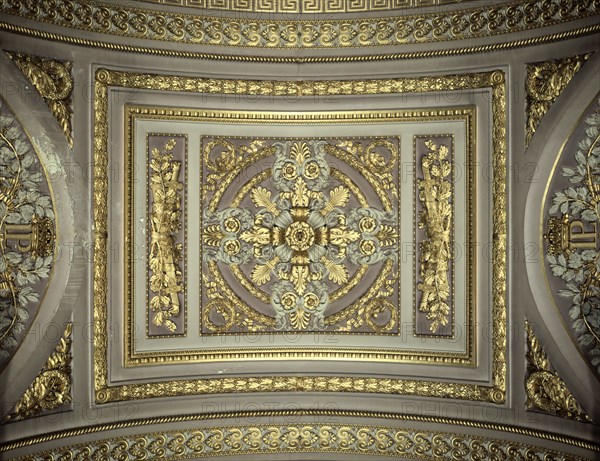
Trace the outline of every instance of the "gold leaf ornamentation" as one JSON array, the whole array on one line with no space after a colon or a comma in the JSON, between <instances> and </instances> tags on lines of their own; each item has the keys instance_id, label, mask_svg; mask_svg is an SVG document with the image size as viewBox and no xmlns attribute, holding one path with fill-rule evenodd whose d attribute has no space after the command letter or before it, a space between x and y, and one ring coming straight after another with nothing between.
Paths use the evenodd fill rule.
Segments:
<instances>
[{"instance_id":1,"label":"gold leaf ornamentation","mask_svg":"<svg viewBox=\"0 0 600 461\"><path fill-rule=\"evenodd\" d=\"M17 421L38 415L43 412L53 410L71 401L71 366L72 323L68 322L62 337L39 374L22 396L11 413L4 417L3 423Z\"/></svg>"},{"instance_id":2,"label":"gold leaf ornamentation","mask_svg":"<svg viewBox=\"0 0 600 461\"><path fill-rule=\"evenodd\" d=\"M175 236L181 227L181 192L184 186L179 180L181 163L174 160L173 151L177 141L171 138L165 145L163 149L154 148L151 153L149 167L151 171L150 180L150 188L153 196L152 209L150 216L150 233L149 266L151 274L149 280L149 288L154 293L149 302L149 307L154 313L152 322L157 326L164 326L171 332L177 331L177 326L172 319L180 314L180 304L179 293L183 291L182 271L179 266L182 245L175 242Z\"/></svg>"},{"instance_id":3,"label":"gold leaf ornamentation","mask_svg":"<svg viewBox=\"0 0 600 461\"><path fill-rule=\"evenodd\" d=\"M526 147L528 146L540 122L555 101L582 66L593 53L589 53L572 57L528 64L527 67L527 78L526 82L527 104Z\"/></svg>"},{"instance_id":4,"label":"gold leaf ornamentation","mask_svg":"<svg viewBox=\"0 0 600 461\"><path fill-rule=\"evenodd\" d=\"M55 60L48 58L29 55L22 53L5 51L6 53L26 77L34 86L55 116L67 139L69 146L73 149L72 125L71 121L73 113L72 104L73 79L71 75L72 62Z\"/></svg>"},{"instance_id":5,"label":"gold leaf ornamentation","mask_svg":"<svg viewBox=\"0 0 600 461\"><path fill-rule=\"evenodd\" d=\"M463 459L476 460L493 459L497 460L530 459L566 461L585 461L582 457L536 445L503 439L464 434L453 430L441 432L427 429L417 429L405 424L399 426L383 425L371 426L349 423L345 425L335 424L272 424L220 426L194 426L157 433L141 433L97 440L91 440L85 444L62 446L15 459L19 461L39 461L65 459L107 458L107 447L111 447L111 458L124 460L143 459L149 461L175 461L183 458L194 459L205 457L240 457L244 455L264 456L266 452L277 454L290 453L329 453L358 455L372 459L395 454L404 459Z\"/></svg>"},{"instance_id":6,"label":"gold leaf ornamentation","mask_svg":"<svg viewBox=\"0 0 600 461\"><path fill-rule=\"evenodd\" d=\"M575 2L568 0L518 0L498 5L411 15L353 19L311 20L261 20L184 14L162 10L156 11L91 0L58 0L51 2L41 2L32 10L27 0L12 0L1 5L2 13L95 33L197 45L264 48L349 48L359 46L389 46L469 39L534 29L584 18L598 13L598 4L593 0L582 0Z\"/></svg>"},{"instance_id":7,"label":"gold leaf ornamentation","mask_svg":"<svg viewBox=\"0 0 600 461\"><path fill-rule=\"evenodd\" d=\"M564 418L591 422L591 418L586 414L565 383L551 365L530 324L526 320L525 325L527 337L527 353L528 371L525 383L525 388L527 395L527 408L532 409L538 409Z\"/></svg>"},{"instance_id":8,"label":"gold leaf ornamentation","mask_svg":"<svg viewBox=\"0 0 600 461\"><path fill-rule=\"evenodd\" d=\"M426 229L427 239L420 243L420 281L416 288L422 292L419 310L427 313L427 319L431 320L430 331L435 332L438 328L447 324L450 312L449 297L450 299L449 264L452 258L451 237L453 213L452 206L450 202L452 194L452 184L449 177L452 171L452 164L447 159L449 152L448 146L442 145L436 145L431 139L424 143L429 151L421 160L424 179L418 180L419 199L424 208L419 214L418 227Z\"/></svg>"}]
</instances>

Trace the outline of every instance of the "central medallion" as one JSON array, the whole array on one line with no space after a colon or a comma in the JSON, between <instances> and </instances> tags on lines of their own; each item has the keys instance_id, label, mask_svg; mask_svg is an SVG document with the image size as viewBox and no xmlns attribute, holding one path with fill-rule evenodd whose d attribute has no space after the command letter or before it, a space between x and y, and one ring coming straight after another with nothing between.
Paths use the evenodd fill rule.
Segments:
<instances>
[{"instance_id":1,"label":"central medallion","mask_svg":"<svg viewBox=\"0 0 600 461\"><path fill-rule=\"evenodd\" d=\"M285 233L285 241L294 251L305 251L315 242L315 231L310 225L305 222L298 221L292 223L287 229Z\"/></svg>"},{"instance_id":2,"label":"central medallion","mask_svg":"<svg viewBox=\"0 0 600 461\"><path fill-rule=\"evenodd\" d=\"M352 292L371 266L379 269L375 284L379 289L371 288L361 297L352 301L351 307L375 318L384 310L389 313L381 316L386 327L395 325L393 307L385 297L389 291L382 284L396 262L397 244L397 214L385 191L395 187L389 171L397 163L397 145L380 139L371 142L364 148L359 145L341 146L353 148L356 156L324 140L297 140L271 141L264 147L265 141L257 140L237 153L234 144L221 138L213 139L204 151L206 165L214 171L224 171L221 175L207 175L207 182L218 194L227 187L227 180L236 176L235 164L255 164L263 158L272 158L271 167L255 176L235 194L230 207L218 207L219 194L205 212L203 228L204 259L219 280L218 271L227 267L242 289L271 306L274 317L264 316L262 321L274 321L274 328L281 330L326 330L326 312L339 312L339 303L331 309L332 303ZM207 291L212 298L207 309L231 319L233 302L247 307L242 322L250 322L255 303L244 304L233 290L224 297ZM360 169L360 163L374 172L362 172L381 198L384 209L369 205L365 196L356 186L350 176ZM330 163L337 155L352 167L345 173L338 169L340 162ZM365 320L363 324L380 329L374 321ZM349 329L354 326L351 314L347 314ZM214 152L221 152L212 162L209 154ZM223 325L229 329L235 324L230 320ZM225 286L225 279L216 283Z\"/></svg>"}]
</instances>

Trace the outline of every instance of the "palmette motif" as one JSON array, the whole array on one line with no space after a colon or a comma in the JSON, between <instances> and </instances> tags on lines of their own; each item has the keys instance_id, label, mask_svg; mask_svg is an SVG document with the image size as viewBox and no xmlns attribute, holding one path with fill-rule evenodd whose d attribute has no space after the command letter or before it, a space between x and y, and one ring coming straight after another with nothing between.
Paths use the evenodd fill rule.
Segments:
<instances>
[{"instance_id":1,"label":"palmette motif","mask_svg":"<svg viewBox=\"0 0 600 461\"><path fill-rule=\"evenodd\" d=\"M328 188L331 178L330 167L326 158L327 142L318 140L273 142L275 161L270 174L275 193L262 186L255 186L250 194L257 212L253 215L250 210L239 207L205 211L203 242L206 246L203 259L236 266L253 263L250 280L259 287L271 282L269 302L275 314L275 329L320 330L325 328L325 313L329 304L330 288L326 282L342 287L350 281L349 263L354 267L369 266L388 260L394 260L397 251L395 214L368 207L360 207L345 211L351 195L349 189L342 185ZM228 148L211 164L218 177L219 165L229 165L242 159ZM233 308L227 308L223 297L218 304L213 306L222 316L231 319ZM226 141L216 140L206 145L209 150L217 145L227 147ZM374 158L381 155L372 150L382 142L376 141L370 144L370 155ZM395 309L389 302L378 310ZM394 153L396 148L389 142L384 146ZM244 278L238 270L238 278ZM212 182L209 175L209 187Z\"/></svg>"}]
</instances>

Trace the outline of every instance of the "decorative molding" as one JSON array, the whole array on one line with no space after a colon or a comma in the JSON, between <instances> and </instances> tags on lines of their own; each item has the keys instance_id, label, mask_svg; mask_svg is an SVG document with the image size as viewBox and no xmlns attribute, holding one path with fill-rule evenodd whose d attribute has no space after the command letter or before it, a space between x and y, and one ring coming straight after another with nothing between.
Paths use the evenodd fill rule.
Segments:
<instances>
[{"instance_id":1,"label":"decorative molding","mask_svg":"<svg viewBox=\"0 0 600 461\"><path fill-rule=\"evenodd\" d=\"M506 218L506 93L504 72L500 71L466 74L376 80L288 81L227 80L120 72L101 68L96 71L94 108L95 113L94 229L94 383L96 402L101 403L123 400L209 393L286 391L387 393L455 398L503 403L506 396ZM113 386L109 385L107 354L108 345L107 318L107 299L108 149L109 137L107 116L109 89L118 87L218 94L236 94L269 96L344 95L411 93L485 88L491 90L492 122L493 201L491 213L493 222L492 247L492 320L494 329L491 365L491 385L477 385L445 382L335 376L214 378L165 382L138 383Z\"/></svg>"},{"instance_id":2,"label":"decorative molding","mask_svg":"<svg viewBox=\"0 0 600 461\"><path fill-rule=\"evenodd\" d=\"M591 422L591 418L584 412L581 406L572 394L565 383L551 365L529 322L525 320L525 326L527 337L527 376L525 382L525 388L527 396L527 409L536 409L565 418Z\"/></svg>"},{"instance_id":3,"label":"decorative molding","mask_svg":"<svg viewBox=\"0 0 600 461\"><path fill-rule=\"evenodd\" d=\"M0 6L2 13L88 32L178 43L214 46L268 48L340 48L374 46L389 46L470 39L539 28L589 17L600 12L600 3L596 0L544 0L515 1L494 7L483 7L440 13L436 12L420 15L323 21L289 21L257 20L202 16L135 8L91 0L62 0L37 2L34 9L27 0L4 0Z\"/></svg>"},{"instance_id":4,"label":"decorative molding","mask_svg":"<svg viewBox=\"0 0 600 461\"><path fill-rule=\"evenodd\" d=\"M36 416L43 412L53 410L71 401L71 366L72 323L68 322L62 337L39 374L22 396L11 413L5 416L2 423L18 421Z\"/></svg>"},{"instance_id":5,"label":"decorative molding","mask_svg":"<svg viewBox=\"0 0 600 461\"><path fill-rule=\"evenodd\" d=\"M526 108L527 121L526 124L526 147L528 146L539 124L546 113L574 76L579 71L581 67L593 53L588 53L572 57L527 64L526 95L527 93Z\"/></svg>"},{"instance_id":6,"label":"decorative molding","mask_svg":"<svg viewBox=\"0 0 600 461\"><path fill-rule=\"evenodd\" d=\"M559 461L584 461L585 458L527 443L449 432L444 432L408 427L315 424L302 424L208 427L201 427L156 433L143 433L93 441L53 449L14 459L33 461L57 461L61 459L100 458L108 457L125 461L143 460L174 460L211 457L272 454L277 453L343 453L370 456L394 456L406 459L476 460L489 459L505 460L518 459L551 459Z\"/></svg>"},{"instance_id":7,"label":"decorative molding","mask_svg":"<svg viewBox=\"0 0 600 461\"><path fill-rule=\"evenodd\" d=\"M69 146L73 149L72 126L71 120L73 115L72 102L73 79L71 74L72 62L62 61L15 52L5 51L10 58L37 90L55 116L67 139Z\"/></svg>"},{"instance_id":8,"label":"decorative molding","mask_svg":"<svg viewBox=\"0 0 600 461\"><path fill-rule=\"evenodd\" d=\"M135 156L135 126L141 121L179 122L219 124L258 123L308 126L325 122L329 124L404 123L459 121L464 124L469 158L474 155L476 144L474 137L474 108L470 106L464 107L443 107L421 111L408 110L398 111L352 111L336 112L334 119L329 113L266 112L197 110L174 107L138 105L126 105L125 110L125 121L126 157L132 160ZM413 349L352 348L330 347L326 349L315 347L226 348L165 350L140 352L136 351L134 330L128 308L124 325L125 352L125 367L178 362L204 362L208 360L222 360L259 359L279 357L287 359L300 358L304 359L347 358L399 363L433 363L466 366L476 366L474 342L474 304L469 300L465 329L465 352L420 351ZM271 170L264 170L241 186L232 199L233 206L239 206L241 196L254 187L256 181L262 181ZM353 310L343 309L325 318L326 325L335 325L342 321L358 321L350 314ZM334 178L344 180L353 194L357 194L361 206L368 205L366 198L361 197L360 189L340 175L333 169ZM238 278L249 282L243 287L266 304L271 302L267 294L255 289L247 278ZM228 165L236 158L229 149L224 156L217 150L212 162ZM371 318L377 303L370 306L358 306L359 311L364 310L361 314L369 314L364 321L384 325L381 319ZM261 313L260 320L272 329L267 335L276 335L274 318ZM233 176L217 174L212 182L221 189L225 180L229 182ZM248 318L244 303L239 303L239 316L236 320L243 324ZM346 334L348 324L343 324L343 331L331 330L329 334ZM384 192L380 198L391 208L392 201ZM249 155L256 155L252 149L244 149L243 143L237 154L247 151ZM131 265L126 265L126 272L131 280ZM135 221L129 218L127 228L132 229ZM134 255L128 251L126 259L132 262ZM130 167L125 177L132 178ZM225 326L232 321L228 321L218 323ZM383 180L387 176L383 171L380 176ZM227 298L235 299L234 295L226 294ZM354 155L359 156L361 150L356 150ZM134 183L130 185L127 189L132 191ZM132 306L131 294L127 294ZM216 332L215 334L237 334ZM128 198L130 205L134 201ZM236 137L227 139L244 139ZM133 209L129 215L133 217Z\"/></svg>"},{"instance_id":9,"label":"decorative molding","mask_svg":"<svg viewBox=\"0 0 600 461\"><path fill-rule=\"evenodd\" d=\"M45 433L7 442L0 443L0 453L4 453L21 448L51 441L80 436L135 427L144 427L161 424L165 424L193 422L216 421L224 419L253 420L260 418L291 418L310 417L365 418L385 420L388 424L392 421L414 422L424 424L439 424L471 428L529 437L580 448L593 452L600 453L600 444L579 438L557 433L525 427L483 421L433 416L397 413L348 410L316 410L304 409L302 410L265 410L190 414L163 416L86 426Z\"/></svg>"},{"instance_id":10,"label":"decorative molding","mask_svg":"<svg viewBox=\"0 0 600 461\"><path fill-rule=\"evenodd\" d=\"M389 11L415 8L438 7L444 5L454 5L463 4L474 0L332 0L272 0L268 1L260 0L230 0L226 1L220 0L134 0L140 3L148 3L208 10L237 11L252 13L298 13L303 14L326 13L351 13L375 11Z\"/></svg>"},{"instance_id":11,"label":"decorative molding","mask_svg":"<svg viewBox=\"0 0 600 461\"><path fill-rule=\"evenodd\" d=\"M391 61L477 54L534 46L572 39L594 34L600 31L600 24L582 27L572 30L537 37L483 45L458 48L396 53L343 56L309 56L305 57L287 56L255 56L242 54L238 55L175 50L152 47L135 46L98 41L52 33L7 23L0 20L0 30L55 42L128 53L132 53L189 59L244 62L285 63L301 64L306 63L370 62L377 61Z\"/></svg>"}]
</instances>

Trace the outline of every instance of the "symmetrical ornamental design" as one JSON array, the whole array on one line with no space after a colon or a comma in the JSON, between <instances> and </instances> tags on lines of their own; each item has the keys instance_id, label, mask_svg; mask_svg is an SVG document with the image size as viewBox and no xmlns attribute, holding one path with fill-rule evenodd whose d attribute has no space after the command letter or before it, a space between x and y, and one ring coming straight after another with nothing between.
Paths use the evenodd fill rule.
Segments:
<instances>
[{"instance_id":1,"label":"symmetrical ornamental design","mask_svg":"<svg viewBox=\"0 0 600 461\"><path fill-rule=\"evenodd\" d=\"M549 214L553 215L547 221L547 230L544 236L547 243L547 259L553 275L561 279L566 287L558 293L572 300L572 305L569 311L572 331L578 344L587 355L593 367L600 375L600 107L585 120L585 130L574 157L577 165L562 168L562 176L569 179L572 185L554 193Z\"/></svg>"},{"instance_id":2,"label":"symmetrical ornamental design","mask_svg":"<svg viewBox=\"0 0 600 461\"><path fill-rule=\"evenodd\" d=\"M203 315L208 332L239 331L238 317L255 332L273 325L276 330L308 330L341 329L331 318L333 303L339 299L335 320L346 320L341 328L350 331L360 328L380 332L394 332L396 327L398 305L387 299L396 292L398 237L398 217L391 198L398 195L394 168L398 160L398 139L334 140L305 139L236 141L220 138L203 140L203 155L206 178L202 203L208 206L203 218L203 258L207 265L203 278L208 303ZM271 158L274 164L252 177L233 198L234 207L217 206L228 185L250 165L256 169L256 162ZM385 209L371 207L342 165L332 167L331 160L341 160L358 175L363 175L380 197ZM367 294L357 299L352 298L353 290L371 267L377 267L380 274ZM241 286L257 298L251 302L243 301L219 274L227 266ZM260 302L268 303L273 310L259 313L253 306ZM225 320L217 326L212 318L216 312ZM248 196L254 206L240 206ZM351 202L360 206L349 206Z\"/></svg>"},{"instance_id":3,"label":"symmetrical ornamental design","mask_svg":"<svg viewBox=\"0 0 600 461\"><path fill-rule=\"evenodd\" d=\"M154 11L92 0L43 0L32 5L28 0L3 0L0 4L0 9L3 13L91 32L138 38L204 45L263 48L332 48L366 46L388 46L473 38L509 33L552 25L597 14L600 8L597 0L529 0L525 2L519 0L494 6L407 16L319 21L284 21L243 19L180 14L166 11Z\"/></svg>"},{"instance_id":4,"label":"symmetrical ornamental design","mask_svg":"<svg viewBox=\"0 0 600 461\"><path fill-rule=\"evenodd\" d=\"M343 453L367 456L397 457L404 459L468 460L472 461L488 459L500 460L531 459L566 461L583 461L583 458L545 448L507 440L484 438L467 434L442 432L406 427L309 424L299 424L213 427L126 436L73 445L42 452L16 459L31 461L49 461L106 458L128 461L140 460L174 460L222 456L261 455L276 453Z\"/></svg>"},{"instance_id":5,"label":"symmetrical ornamental design","mask_svg":"<svg viewBox=\"0 0 600 461\"><path fill-rule=\"evenodd\" d=\"M420 159L420 166L415 165L419 172L415 185L418 192L418 198L420 205L416 219L418 228L425 229L425 237L423 241L418 242L418 260L419 274L417 288L420 293L419 311L426 313L430 332L434 333L448 324L451 313L452 268L453 252L452 247L453 243L452 238L454 217L453 204L453 167L451 145L436 142L430 138L423 142L427 152Z\"/></svg>"},{"instance_id":6,"label":"symmetrical ornamental design","mask_svg":"<svg viewBox=\"0 0 600 461\"><path fill-rule=\"evenodd\" d=\"M527 340L527 374L525 382L525 388L527 395L527 408L532 409L537 409L566 418L584 421L591 421L591 419L583 410L564 382L553 368L527 320L525 325Z\"/></svg>"},{"instance_id":7,"label":"symmetrical ornamental design","mask_svg":"<svg viewBox=\"0 0 600 461\"><path fill-rule=\"evenodd\" d=\"M591 55L591 53L583 55L529 64L527 66L527 78L526 83L527 105L526 112L527 116L526 135L526 146L528 146L539 124L543 117L574 76L585 62Z\"/></svg>"},{"instance_id":8,"label":"symmetrical ornamental design","mask_svg":"<svg viewBox=\"0 0 600 461\"><path fill-rule=\"evenodd\" d=\"M95 110L94 137L95 142L94 207L94 389L97 403L171 396L241 392L346 392L414 395L504 403L506 394L506 164L506 92L504 74L500 71L466 74L389 79L316 81L232 80L135 73L98 69L96 73L94 106ZM110 134L108 120L108 104L111 92L119 88L160 91L166 90L182 94L199 93L280 96L392 94L485 89L491 93L491 158L493 163L492 196L492 293L491 318L493 329L491 359L491 383L479 384L409 379L333 375L311 376L230 376L123 384L110 382L108 357L108 257L109 221L108 200L109 186L108 175ZM256 147L265 162L244 151L240 162L241 145L254 150L243 138L226 138L234 144L234 149L222 148L212 155L217 172L207 203L201 204L216 213L223 198L226 208L243 207L260 211L252 201L252 191L269 179L268 157L274 158L275 151ZM330 164L330 176L349 190L352 197L347 204L352 208L369 207L371 199L374 207L386 212L393 210L393 189L386 189L390 183L386 172L381 170L380 179L368 178L370 169L363 164L373 161L375 169L387 167L379 161L383 149L365 150L364 140L358 139L362 147L338 144L334 140L324 147L326 155L337 156L335 165ZM387 360L421 358L412 352L329 348L291 348L275 352L267 347L245 352L241 349L214 349L208 355L202 350L186 351L185 358L180 354L173 357L138 351L130 365L164 363L182 360L204 361L208 356L235 360L241 356L256 358L305 357L326 359L353 357L358 353L368 359ZM257 120L275 124L310 124L322 118L331 121L331 114L261 113L258 118L245 112L200 110L135 106L126 113L151 114L154 120L178 119L246 124ZM454 120L471 120L472 108L418 111L365 111L341 113L333 124L359 124L374 120L393 122L411 119L425 121L435 117L449 117ZM343 173L359 170L371 189L366 205L361 204L351 182L341 184L344 178L335 176L334 167ZM275 318L266 314L273 311L268 296L263 304L255 303L253 315L274 330ZM472 363L470 358L427 355L425 361L438 363ZM233 164L243 169L255 164L226 195L222 195L228 181L237 176ZM127 115L125 138L131 148L135 117ZM339 312L330 299L331 316L325 315L325 324L340 324ZM244 323L245 313L233 322L250 331L252 326ZM217 287L201 280L204 296ZM126 357L133 357L130 337L125 343ZM227 298L239 308L245 306L227 292ZM247 279L253 274L251 268L242 268ZM220 272L209 270L207 274L216 279ZM224 265L216 261L207 261L206 266ZM348 325L361 315L349 315ZM220 314L211 319L224 325ZM472 144L474 134L470 130L467 137ZM270 146L280 140L268 140L266 147ZM233 272L226 282L236 281ZM200 184L210 184L207 177ZM243 202L235 203L237 194Z\"/></svg>"},{"instance_id":9,"label":"symmetrical ornamental design","mask_svg":"<svg viewBox=\"0 0 600 461\"><path fill-rule=\"evenodd\" d=\"M71 366L72 323L68 322L62 337L39 374L22 396L11 413L5 416L2 422L18 421L35 416L45 411L51 411L71 402Z\"/></svg>"},{"instance_id":10,"label":"symmetrical ornamental design","mask_svg":"<svg viewBox=\"0 0 600 461\"><path fill-rule=\"evenodd\" d=\"M4 104L0 101L0 360L0 365L7 359L23 337L40 296L44 291L53 261L55 241L55 218L50 194L40 162L31 144L15 117Z\"/></svg>"},{"instance_id":11,"label":"symmetrical ornamental design","mask_svg":"<svg viewBox=\"0 0 600 461\"><path fill-rule=\"evenodd\" d=\"M181 266L185 243L177 243L182 229L182 211L185 207L184 193L184 185L180 177L183 163L183 172L185 176L185 163L174 158L174 150L179 142L185 143L185 137L181 136L177 138L168 138L163 147L149 147L149 199L151 208L149 218L148 283L150 292L149 297L149 307L152 312L152 324L157 327L163 327L172 333L179 329L173 318L179 317L185 292L183 273ZM149 143L160 137L156 135L149 135Z\"/></svg>"},{"instance_id":12,"label":"symmetrical ornamental design","mask_svg":"<svg viewBox=\"0 0 600 461\"><path fill-rule=\"evenodd\" d=\"M150 3L181 6L200 9L234 11L270 13L350 13L372 11L388 11L396 9L419 8L452 4L465 3L473 0L316 0L221 0L136 0L141 3Z\"/></svg>"},{"instance_id":13,"label":"symmetrical ornamental design","mask_svg":"<svg viewBox=\"0 0 600 461\"><path fill-rule=\"evenodd\" d=\"M72 125L71 121L73 112L72 105L73 79L71 75L72 63L67 61L61 61L43 57L39 57L16 52L5 52L34 86L55 116L67 139L69 146L73 149Z\"/></svg>"}]
</instances>

